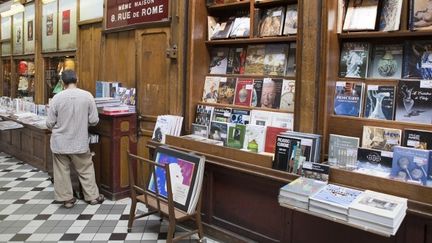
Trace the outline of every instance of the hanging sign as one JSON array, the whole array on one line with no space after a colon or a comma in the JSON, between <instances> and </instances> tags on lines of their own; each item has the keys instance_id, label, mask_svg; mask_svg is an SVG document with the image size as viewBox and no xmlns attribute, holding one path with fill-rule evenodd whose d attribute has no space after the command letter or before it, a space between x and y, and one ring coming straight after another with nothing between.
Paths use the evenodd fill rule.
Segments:
<instances>
[{"instance_id":1,"label":"hanging sign","mask_svg":"<svg viewBox=\"0 0 432 243\"><path fill-rule=\"evenodd\" d=\"M132 25L152 22L167 21L168 19L169 4L169 0L107 0L105 20L107 30L108 29L118 28Z\"/></svg>"}]
</instances>

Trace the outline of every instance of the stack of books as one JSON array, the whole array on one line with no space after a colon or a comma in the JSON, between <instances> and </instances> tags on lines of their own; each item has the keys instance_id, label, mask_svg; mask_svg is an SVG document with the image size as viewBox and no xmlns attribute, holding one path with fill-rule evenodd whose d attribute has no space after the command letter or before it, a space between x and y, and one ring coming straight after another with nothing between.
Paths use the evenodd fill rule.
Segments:
<instances>
[{"instance_id":1,"label":"stack of books","mask_svg":"<svg viewBox=\"0 0 432 243\"><path fill-rule=\"evenodd\" d=\"M1 121L0 124L0 131L16 129L22 128L25 127L21 124L13 121Z\"/></svg>"},{"instance_id":2,"label":"stack of books","mask_svg":"<svg viewBox=\"0 0 432 243\"><path fill-rule=\"evenodd\" d=\"M324 187L325 187L327 183L323 181L316 180L303 177L301 177L286 185L280 189L278 201L281 206L290 207L296 207L308 210L309 204L309 197L313 195L319 191Z\"/></svg>"},{"instance_id":3,"label":"stack of books","mask_svg":"<svg viewBox=\"0 0 432 243\"><path fill-rule=\"evenodd\" d=\"M329 184L324 187L318 192L310 197L310 201L309 210L317 213L345 221L349 220L348 219L348 210L353 201L363 192L361 191L340 186Z\"/></svg>"},{"instance_id":4,"label":"stack of books","mask_svg":"<svg viewBox=\"0 0 432 243\"><path fill-rule=\"evenodd\" d=\"M153 134L152 139L153 140L158 142L165 143L165 139L166 135L179 136L180 136L182 127L183 119L183 117L171 115L162 115L157 117L156 125L155 125Z\"/></svg>"},{"instance_id":5,"label":"stack of books","mask_svg":"<svg viewBox=\"0 0 432 243\"><path fill-rule=\"evenodd\" d=\"M102 108L103 110L103 107L112 107L121 105L120 99L109 97L99 97L95 98L95 101L97 108Z\"/></svg>"},{"instance_id":6,"label":"stack of books","mask_svg":"<svg viewBox=\"0 0 432 243\"><path fill-rule=\"evenodd\" d=\"M366 227L385 234L395 235L406 214L407 204L407 199L367 190L353 202L349 210L348 222L362 227Z\"/></svg>"}]
</instances>

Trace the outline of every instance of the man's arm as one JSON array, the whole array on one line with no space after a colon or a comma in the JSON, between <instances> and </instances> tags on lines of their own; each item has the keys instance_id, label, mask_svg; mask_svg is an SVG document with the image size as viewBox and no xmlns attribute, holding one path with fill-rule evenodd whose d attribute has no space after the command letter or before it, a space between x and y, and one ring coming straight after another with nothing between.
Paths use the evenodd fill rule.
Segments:
<instances>
[{"instance_id":1,"label":"man's arm","mask_svg":"<svg viewBox=\"0 0 432 243\"><path fill-rule=\"evenodd\" d=\"M51 130L56 124L57 122L57 112L55 107L54 102L51 102L51 104L48 109L47 116L46 124L47 128Z\"/></svg>"},{"instance_id":2,"label":"man's arm","mask_svg":"<svg viewBox=\"0 0 432 243\"><path fill-rule=\"evenodd\" d=\"M97 109L96 104L93 97L90 98L89 115L89 125L92 126L96 126L99 121L98 113Z\"/></svg>"}]
</instances>

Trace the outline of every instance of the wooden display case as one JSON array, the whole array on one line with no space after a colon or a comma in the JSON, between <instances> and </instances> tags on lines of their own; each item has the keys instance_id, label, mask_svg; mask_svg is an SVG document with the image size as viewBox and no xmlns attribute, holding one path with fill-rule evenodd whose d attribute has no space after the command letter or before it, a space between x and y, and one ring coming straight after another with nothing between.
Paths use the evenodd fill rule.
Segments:
<instances>
[{"instance_id":1,"label":"wooden display case","mask_svg":"<svg viewBox=\"0 0 432 243\"><path fill-rule=\"evenodd\" d=\"M45 98L45 103L48 104L49 99L55 95L54 90L57 89L56 86L61 78L60 76L62 71L66 69L71 69L75 70L75 62L74 53L55 53L57 54L47 55L44 58L44 76Z\"/></svg>"},{"instance_id":2,"label":"wooden display case","mask_svg":"<svg viewBox=\"0 0 432 243\"><path fill-rule=\"evenodd\" d=\"M14 81L12 82L17 98L23 98L27 100L34 101L35 91L35 67L34 56L16 56L18 57L13 57L15 72L13 76Z\"/></svg>"}]
</instances>

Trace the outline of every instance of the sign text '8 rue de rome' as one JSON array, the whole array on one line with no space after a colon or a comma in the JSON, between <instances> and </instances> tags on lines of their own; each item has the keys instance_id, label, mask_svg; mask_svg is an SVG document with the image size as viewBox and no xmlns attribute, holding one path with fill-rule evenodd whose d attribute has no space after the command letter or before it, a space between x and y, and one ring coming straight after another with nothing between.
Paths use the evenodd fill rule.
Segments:
<instances>
[{"instance_id":1,"label":"sign text '8 rue de rome'","mask_svg":"<svg viewBox=\"0 0 432 243\"><path fill-rule=\"evenodd\" d=\"M164 21L168 20L169 4L169 0L107 0L106 4L107 8L106 13L106 28L109 29L118 28L133 25L152 22Z\"/></svg>"}]
</instances>

